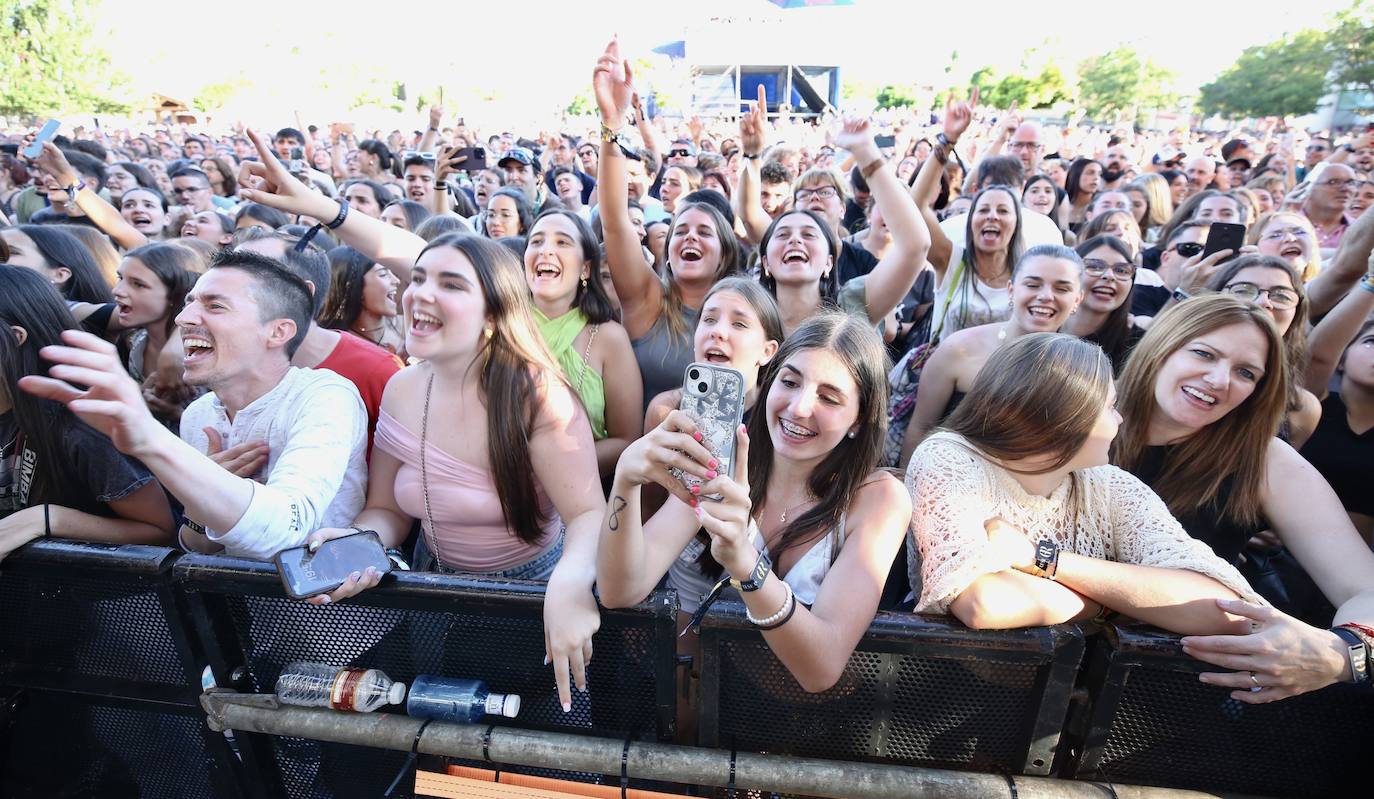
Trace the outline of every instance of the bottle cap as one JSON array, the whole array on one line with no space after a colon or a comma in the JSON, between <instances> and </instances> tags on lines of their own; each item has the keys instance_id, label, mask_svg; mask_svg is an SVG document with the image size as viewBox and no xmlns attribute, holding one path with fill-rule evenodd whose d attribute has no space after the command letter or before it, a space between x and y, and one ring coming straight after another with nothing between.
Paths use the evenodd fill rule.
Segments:
<instances>
[{"instance_id":1,"label":"bottle cap","mask_svg":"<svg viewBox=\"0 0 1374 799\"><path fill-rule=\"evenodd\" d=\"M405 700L406 692L406 684L402 682L394 682L389 689L388 694L388 704L395 705L399 705Z\"/></svg>"},{"instance_id":2,"label":"bottle cap","mask_svg":"<svg viewBox=\"0 0 1374 799\"><path fill-rule=\"evenodd\" d=\"M503 697L501 712L502 717L514 718L518 715L521 702L520 695L508 694Z\"/></svg>"}]
</instances>

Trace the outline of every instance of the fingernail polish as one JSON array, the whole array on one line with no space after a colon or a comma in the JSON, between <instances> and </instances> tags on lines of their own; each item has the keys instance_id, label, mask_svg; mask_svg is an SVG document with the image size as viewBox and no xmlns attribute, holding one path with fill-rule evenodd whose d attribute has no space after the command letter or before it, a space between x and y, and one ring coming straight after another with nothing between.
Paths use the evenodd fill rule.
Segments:
<instances>
[{"instance_id":1,"label":"fingernail polish","mask_svg":"<svg viewBox=\"0 0 1374 799\"><path fill-rule=\"evenodd\" d=\"M693 506L694 514L700 519L703 513L702 509L698 506Z\"/></svg>"},{"instance_id":2,"label":"fingernail polish","mask_svg":"<svg viewBox=\"0 0 1374 799\"><path fill-rule=\"evenodd\" d=\"M718 475L717 471L712 470L707 472L706 477L708 480L715 479Z\"/></svg>"},{"instance_id":3,"label":"fingernail polish","mask_svg":"<svg viewBox=\"0 0 1374 799\"><path fill-rule=\"evenodd\" d=\"M703 436L699 431L695 431L692 435L695 440L699 442L703 441Z\"/></svg>"},{"instance_id":4,"label":"fingernail polish","mask_svg":"<svg viewBox=\"0 0 1374 799\"><path fill-rule=\"evenodd\" d=\"M549 665L550 661L550 657L546 654L543 659L543 663L545 666Z\"/></svg>"},{"instance_id":5,"label":"fingernail polish","mask_svg":"<svg viewBox=\"0 0 1374 799\"><path fill-rule=\"evenodd\" d=\"M699 503L697 499L694 497L690 499L690 506L694 509L698 507Z\"/></svg>"},{"instance_id":6,"label":"fingernail polish","mask_svg":"<svg viewBox=\"0 0 1374 799\"><path fill-rule=\"evenodd\" d=\"M711 459L708 463L708 467L713 470L717 469L720 463L715 459Z\"/></svg>"},{"instance_id":7,"label":"fingernail polish","mask_svg":"<svg viewBox=\"0 0 1374 799\"><path fill-rule=\"evenodd\" d=\"M699 485L694 485L690 487L691 494L695 495L699 495L701 489Z\"/></svg>"},{"instance_id":8,"label":"fingernail polish","mask_svg":"<svg viewBox=\"0 0 1374 799\"><path fill-rule=\"evenodd\" d=\"M313 553L317 551L319 547L321 542L318 540L313 540L308 543L307 548L310 553Z\"/></svg>"},{"instance_id":9,"label":"fingernail polish","mask_svg":"<svg viewBox=\"0 0 1374 799\"><path fill-rule=\"evenodd\" d=\"M353 571L349 578L355 582L360 580L362 575L360 571Z\"/></svg>"},{"instance_id":10,"label":"fingernail polish","mask_svg":"<svg viewBox=\"0 0 1374 799\"><path fill-rule=\"evenodd\" d=\"M563 702L562 705L563 713L567 713L571 712L571 702Z\"/></svg>"}]
</instances>

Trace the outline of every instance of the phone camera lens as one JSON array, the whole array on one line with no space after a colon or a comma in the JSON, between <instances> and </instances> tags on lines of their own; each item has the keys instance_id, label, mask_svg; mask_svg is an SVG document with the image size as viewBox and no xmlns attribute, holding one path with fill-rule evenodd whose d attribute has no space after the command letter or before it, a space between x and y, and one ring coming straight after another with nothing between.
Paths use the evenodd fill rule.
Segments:
<instances>
[{"instance_id":1,"label":"phone camera lens","mask_svg":"<svg viewBox=\"0 0 1374 799\"><path fill-rule=\"evenodd\" d=\"M698 385L698 390L703 394L707 392L708 388L708 384L704 382L700 382Z\"/></svg>"},{"instance_id":2,"label":"phone camera lens","mask_svg":"<svg viewBox=\"0 0 1374 799\"><path fill-rule=\"evenodd\" d=\"M690 379L695 380L700 379L700 371L696 369L691 369L688 374Z\"/></svg>"}]
</instances>

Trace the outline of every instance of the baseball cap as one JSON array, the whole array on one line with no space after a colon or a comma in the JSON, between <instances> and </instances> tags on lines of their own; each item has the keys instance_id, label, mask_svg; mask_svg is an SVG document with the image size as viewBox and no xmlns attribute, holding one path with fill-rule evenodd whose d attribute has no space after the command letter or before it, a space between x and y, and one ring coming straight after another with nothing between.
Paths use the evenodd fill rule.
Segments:
<instances>
[{"instance_id":1,"label":"baseball cap","mask_svg":"<svg viewBox=\"0 0 1374 799\"><path fill-rule=\"evenodd\" d=\"M522 147L517 147L505 151L498 161L498 166L505 166L506 162L512 160L524 165L531 165L535 162L533 154L529 149Z\"/></svg>"}]
</instances>

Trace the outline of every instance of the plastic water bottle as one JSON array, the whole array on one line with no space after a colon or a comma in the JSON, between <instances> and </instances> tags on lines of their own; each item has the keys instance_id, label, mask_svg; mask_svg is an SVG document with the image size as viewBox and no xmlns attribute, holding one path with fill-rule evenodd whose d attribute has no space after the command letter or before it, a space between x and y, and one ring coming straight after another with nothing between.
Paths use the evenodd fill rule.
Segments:
<instances>
[{"instance_id":1,"label":"plastic water bottle","mask_svg":"<svg viewBox=\"0 0 1374 799\"><path fill-rule=\"evenodd\" d=\"M338 668L328 664L297 662L286 665L276 683L276 694L279 701L285 704L312 707L323 707L360 712L371 712L385 705L402 703L406 693L405 683L392 681L386 674L376 669Z\"/></svg>"},{"instance_id":2,"label":"plastic water bottle","mask_svg":"<svg viewBox=\"0 0 1374 799\"><path fill-rule=\"evenodd\" d=\"M407 714L413 717L460 723L474 723L486 715L498 715L511 718L518 716L521 698L514 694L491 693L484 681L420 675L413 681L406 706Z\"/></svg>"}]
</instances>

